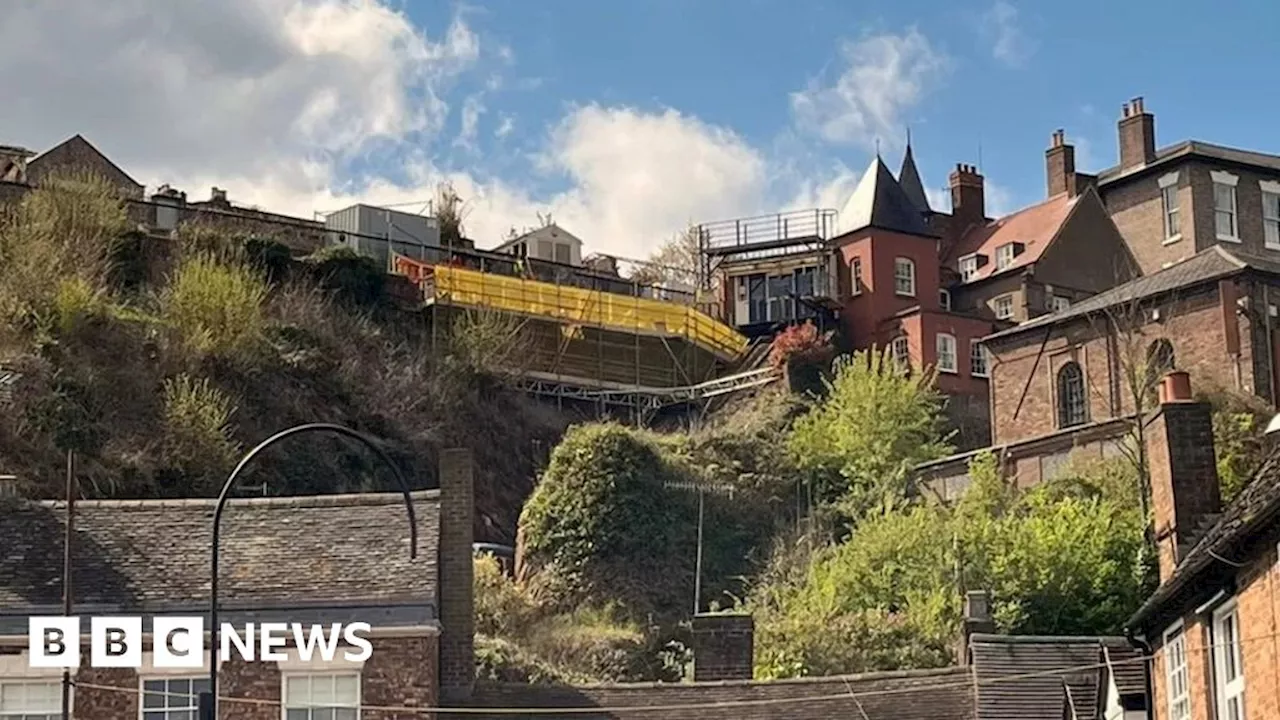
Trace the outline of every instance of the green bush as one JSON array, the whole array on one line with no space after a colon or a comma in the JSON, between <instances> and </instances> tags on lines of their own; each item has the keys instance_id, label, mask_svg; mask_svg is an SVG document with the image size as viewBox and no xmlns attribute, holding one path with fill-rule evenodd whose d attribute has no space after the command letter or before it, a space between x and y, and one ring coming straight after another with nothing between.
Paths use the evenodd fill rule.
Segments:
<instances>
[{"instance_id":1,"label":"green bush","mask_svg":"<svg viewBox=\"0 0 1280 720\"><path fill-rule=\"evenodd\" d=\"M163 382L163 438L160 455L162 470L159 491L163 494L176 494L180 496L197 496L209 493L212 484L231 469L240 455L240 448L234 439L232 421L236 408L231 398L204 378L196 378L183 374Z\"/></svg>"},{"instance_id":2,"label":"green bush","mask_svg":"<svg viewBox=\"0 0 1280 720\"><path fill-rule=\"evenodd\" d=\"M266 284L257 272L237 263L225 262L210 254L202 253L183 260L161 295L160 308L162 321L175 331L186 350L196 356L214 355L229 358L242 357L257 350L262 340L265 323L264 306L268 292Z\"/></svg>"},{"instance_id":3,"label":"green bush","mask_svg":"<svg viewBox=\"0 0 1280 720\"><path fill-rule=\"evenodd\" d=\"M385 271L371 258L360 255L349 248L338 246L329 246L318 251L307 258L313 277L323 289L332 292L341 300L359 307L371 308L379 306L385 299Z\"/></svg>"}]
</instances>

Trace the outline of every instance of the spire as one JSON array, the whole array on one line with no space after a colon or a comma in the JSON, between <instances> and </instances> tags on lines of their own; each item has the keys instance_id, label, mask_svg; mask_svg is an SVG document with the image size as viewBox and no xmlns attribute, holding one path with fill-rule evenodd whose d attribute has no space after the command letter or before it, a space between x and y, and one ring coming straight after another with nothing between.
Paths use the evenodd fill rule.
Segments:
<instances>
[{"instance_id":1,"label":"spire","mask_svg":"<svg viewBox=\"0 0 1280 720\"><path fill-rule=\"evenodd\" d=\"M906 195L921 213L930 213L931 209L917 168L914 159L910 139L910 129L907 128L907 144L901 168L898 177L898 181Z\"/></svg>"},{"instance_id":2,"label":"spire","mask_svg":"<svg viewBox=\"0 0 1280 720\"><path fill-rule=\"evenodd\" d=\"M870 227L927 237L933 237L925 223L921 212L877 155L860 178L857 187L840 213L841 224L845 232Z\"/></svg>"}]
</instances>

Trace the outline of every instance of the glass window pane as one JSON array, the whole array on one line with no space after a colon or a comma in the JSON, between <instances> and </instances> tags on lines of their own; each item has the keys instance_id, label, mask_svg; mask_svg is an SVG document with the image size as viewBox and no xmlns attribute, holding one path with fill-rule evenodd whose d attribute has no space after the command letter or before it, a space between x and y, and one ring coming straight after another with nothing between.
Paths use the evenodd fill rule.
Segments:
<instances>
[{"instance_id":1,"label":"glass window pane","mask_svg":"<svg viewBox=\"0 0 1280 720\"><path fill-rule=\"evenodd\" d=\"M285 685L285 700L288 705L295 706L301 706L305 705L309 702L311 693L310 680L309 676L293 676L286 678Z\"/></svg>"},{"instance_id":2,"label":"glass window pane","mask_svg":"<svg viewBox=\"0 0 1280 720\"><path fill-rule=\"evenodd\" d=\"M312 710L311 715L311 720L334 720L334 712L332 708L317 708Z\"/></svg>"},{"instance_id":3,"label":"glass window pane","mask_svg":"<svg viewBox=\"0 0 1280 720\"><path fill-rule=\"evenodd\" d=\"M336 678L335 691L335 696L336 700L339 704L354 705L359 705L358 688L358 680L356 675L350 674L345 675L341 675Z\"/></svg>"},{"instance_id":4,"label":"glass window pane","mask_svg":"<svg viewBox=\"0 0 1280 720\"><path fill-rule=\"evenodd\" d=\"M358 710L354 709L340 709L335 711L334 716L335 720L359 720L358 715Z\"/></svg>"},{"instance_id":5,"label":"glass window pane","mask_svg":"<svg viewBox=\"0 0 1280 720\"><path fill-rule=\"evenodd\" d=\"M309 720L309 711L305 709L288 709L285 716L287 720Z\"/></svg>"}]
</instances>

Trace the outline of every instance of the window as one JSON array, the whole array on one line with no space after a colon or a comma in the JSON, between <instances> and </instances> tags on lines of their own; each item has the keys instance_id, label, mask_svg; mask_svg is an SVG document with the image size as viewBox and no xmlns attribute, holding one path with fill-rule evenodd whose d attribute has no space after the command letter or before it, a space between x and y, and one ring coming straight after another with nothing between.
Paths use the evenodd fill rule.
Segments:
<instances>
[{"instance_id":1,"label":"window","mask_svg":"<svg viewBox=\"0 0 1280 720\"><path fill-rule=\"evenodd\" d=\"M284 692L285 720L359 720L359 675L354 673L329 673L331 674L284 675Z\"/></svg>"},{"instance_id":2,"label":"window","mask_svg":"<svg viewBox=\"0 0 1280 720\"><path fill-rule=\"evenodd\" d=\"M959 259L959 269L962 281L967 282L977 275L978 269L978 259L976 255L971 255Z\"/></svg>"},{"instance_id":3,"label":"window","mask_svg":"<svg viewBox=\"0 0 1280 720\"><path fill-rule=\"evenodd\" d=\"M916 292L915 263L911 259L899 257L895 259L894 270L894 281L895 293L899 295L911 296L915 296Z\"/></svg>"},{"instance_id":4,"label":"window","mask_svg":"<svg viewBox=\"0 0 1280 720\"><path fill-rule=\"evenodd\" d=\"M798 269L794 271L795 313L795 318L806 318L815 316L816 312L811 304L802 301L803 299L815 297L816 293L815 281L817 276L817 269L812 267Z\"/></svg>"},{"instance_id":5,"label":"window","mask_svg":"<svg viewBox=\"0 0 1280 720\"><path fill-rule=\"evenodd\" d=\"M180 678L146 679L142 681L143 698L141 720L194 720L198 711L198 693L209 691L208 677L203 678Z\"/></svg>"},{"instance_id":6,"label":"window","mask_svg":"<svg viewBox=\"0 0 1280 720\"><path fill-rule=\"evenodd\" d=\"M537 244L538 250L537 258L545 260L553 260L554 258L553 243L549 240L539 240Z\"/></svg>"},{"instance_id":7,"label":"window","mask_svg":"<svg viewBox=\"0 0 1280 720\"><path fill-rule=\"evenodd\" d=\"M1070 298L1058 295L1053 295L1051 298L1051 308L1053 312L1061 312L1070 308L1071 303Z\"/></svg>"},{"instance_id":8,"label":"window","mask_svg":"<svg viewBox=\"0 0 1280 720\"><path fill-rule=\"evenodd\" d=\"M908 338L905 336L898 336L890 343L890 358L898 365L899 369L905 371L910 369L910 355Z\"/></svg>"},{"instance_id":9,"label":"window","mask_svg":"<svg viewBox=\"0 0 1280 720\"><path fill-rule=\"evenodd\" d=\"M977 377L989 377L989 362L987 350L980 342L975 341L971 341L970 346L971 351L970 356L970 375Z\"/></svg>"},{"instance_id":10,"label":"window","mask_svg":"<svg viewBox=\"0 0 1280 720\"><path fill-rule=\"evenodd\" d=\"M1016 253L1015 245L1012 243L1007 243L998 247L996 251L996 271L1005 269L1011 265L1015 257Z\"/></svg>"},{"instance_id":11,"label":"window","mask_svg":"<svg viewBox=\"0 0 1280 720\"><path fill-rule=\"evenodd\" d=\"M1014 313L1014 305L1012 295L1003 295L994 299L994 312L997 319L1007 320L1012 318Z\"/></svg>"},{"instance_id":12,"label":"window","mask_svg":"<svg viewBox=\"0 0 1280 720\"><path fill-rule=\"evenodd\" d=\"M1237 177L1228 173L1215 171L1210 173L1213 179L1214 187L1215 229L1218 240L1238 241L1237 206L1236 185Z\"/></svg>"},{"instance_id":13,"label":"window","mask_svg":"<svg viewBox=\"0 0 1280 720\"><path fill-rule=\"evenodd\" d=\"M1087 418L1082 369L1075 361L1067 363L1059 370L1057 380L1057 399L1059 428L1067 428L1084 424Z\"/></svg>"},{"instance_id":14,"label":"window","mask_svg":"<svg viewBox=\"0 0 1280 720\"><path fill-rule=\"evenodd\" d=\"M1264 191L1262 195L1263 213L1264 239L1266 247L1273 249L1280 249L1280 186L1273 192Z\"/></svg>"},{"instance_id":15,"label":"window","mask_svg":"<svg viewBox=\"0 0 1280 720\"><path fill-rule=\"evenodd\" d=\"M953 373L957 373L957 347L955 337L949 334L939 333L937 337L936 351L937 355L937 365L940 372Z\"/></svg>"},{"instance_id":16,"label":"window","mask_svg":"<svg viewBox=\"0 0 1280 720\"><path fill-rule=\"evenodd\" d=\"M1164 176L1158 181L1161 189L1165 237L1165 242L1173 242L1180 238L1180 212L1178 190L1179 173L1174 172Z\"/></svg>"},{"instance_id":17,"label":"window","mask_svg":"<svg viewBox=\"0 0 1280 720\"><path fill-rule=\"evenodd\" d=\"M571 264L571 249L570 245L563 243L556 243L554 247L554 261L563 264Z\"/></svg>"},{"instance_id":18,"label":"window","mask_svg":"<svg viewBox=\"0 0 1280 720\"><path fill-rule=\"evenodd\" d=\"M940 289L939 294L939 298L940 306L943 310L948 311L952 309L950 292L946 289Z\"/></svg>"},{"instance_id":19,"label":"window","mask_svg":"<svg viewBox=\"0 0 1280 720\"><path fill-rule=\"evenodd\" d=\"M0 717L4 720L55 720L61 717L61 682L0 682Z\"/></svg>"},{"instance_id":20,"label":"window","mask_svg":"<svg viewBox=\"0 0 1280 720\"><path fill-rule=\"evenodd\" d=\"M1185 639L1183 628L1180 624L1165 634L1163 647L1166 675L1166 692L1169 710L1168 717L1172 720L1188 720L1191 715L1188 672Z\"/></svg>"},{"instance_id":21,"label":"window","mask_svg":"<svg viewBox=\"0 0 1280 720\"><path fill-rule=\"evenodd\" d=\"M747 281L748 285L749 317L749 323L766 322L768 309L765 279L764 274L755 274L748 277Z\"/></svg>"},{"instance_id":22,"label":"window","mask_svg":"<svg viewBox=\"0 0 1280 720\"><path fill-rule=\"evenodd\" d=\"M862 289L862 262L860 257L854 257L851 262L852 294L859 294Z\"/></svg>"},{"instance_id":23,"label":"window","mask_svg":"<svg viewBox=\"0 0 1280 720\"><path fill-rule=\"evenodd\" d=\"M769 276L767 285L769 300L769 320L773 322L794 319L793 274Z\"/></svg>"},{"instance_id":24,"label":"window","mask_svg":"<svg viewBox=\"0 0 1280 720\"><path fill-rule=\"evenodd\" d=\"M1216 611L1213 616L1214 684L1219 720L1245 720L1244 695L1244 678L1242 666L1242 654L1237 607L1234 600Z\"/></svg>"}]
</instances>

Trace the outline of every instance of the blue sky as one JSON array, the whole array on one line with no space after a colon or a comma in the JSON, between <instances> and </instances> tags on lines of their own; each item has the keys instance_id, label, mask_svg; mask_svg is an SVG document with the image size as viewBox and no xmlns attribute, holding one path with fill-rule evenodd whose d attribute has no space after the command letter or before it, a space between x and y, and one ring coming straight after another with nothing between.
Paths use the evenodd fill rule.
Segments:
<instances>
[{"instance_id":1,"label":"blue sky","mask_svg":"<svg viewBox=\"0 0 1280 720\"><path fill-rule=\"evenodd\" d=\"M549 213L594 249L636 258L646 255L689 223L803 207L841 207L879 141L886 159L896 169L908 124L924 179L943 210L947 174L956 162L980 164L988 182L988 211L1010 211L1044 197L1043 153L1053 129L1064 127L1085 172L1115 163L1115 124L1123 103L1140 94L1155 114L1160 145L1191 138L1280 153L1272 128L1280 103L1267 80L1280 62L1280 3L1204 3L1104 2L736 0L260 0L184 3L156 0L61 4L19 0L6 8L7 43L0 44L0 96L7 99L0 142L42 149L81 132L147 186L169 183L200 199L215 185L228 190L232 201L307 216L359 201L421 209L444 180L467 198L467 232L484 247Z\"/></svg>"}]
</instances>

